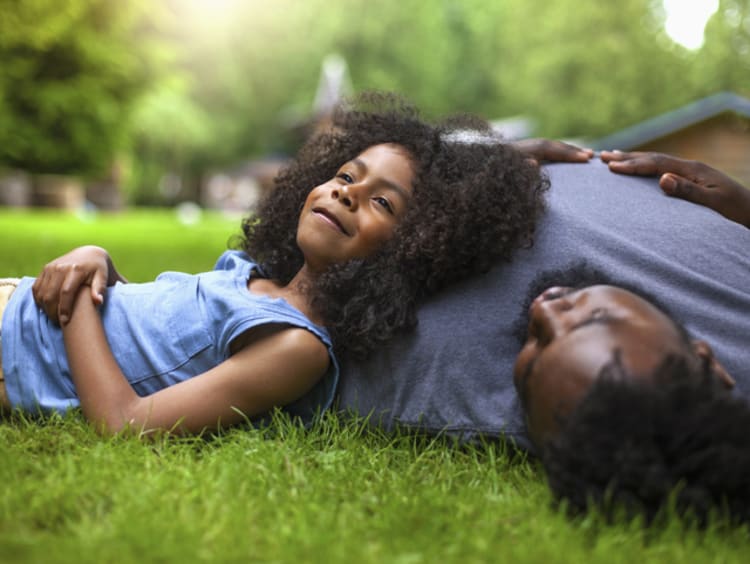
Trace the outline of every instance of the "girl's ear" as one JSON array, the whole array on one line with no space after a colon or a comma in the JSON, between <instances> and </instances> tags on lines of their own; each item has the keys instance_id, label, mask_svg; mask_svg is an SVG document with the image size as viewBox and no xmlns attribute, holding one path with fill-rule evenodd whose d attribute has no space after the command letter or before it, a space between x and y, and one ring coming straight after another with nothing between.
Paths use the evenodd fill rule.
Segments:
<instances>
[{"instance_id":1,"label":"girl's ear","mask_svg":"<svg viewBox=\"0 0 750 564\"><path fill-rule=\"evenodd\" d=\"M692 346L694 351L700 358L709 363L712 371L721 382L728 388L733 388L736 382L723 366L716 358L709 344L701 340L692 340Z\"/></svg>"}]
</instances>

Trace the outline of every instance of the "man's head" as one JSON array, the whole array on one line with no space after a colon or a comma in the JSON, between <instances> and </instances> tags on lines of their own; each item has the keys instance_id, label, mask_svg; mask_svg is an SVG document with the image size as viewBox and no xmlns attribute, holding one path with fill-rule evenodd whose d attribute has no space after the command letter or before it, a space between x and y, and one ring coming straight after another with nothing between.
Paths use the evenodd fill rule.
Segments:
<instances>
[{"instance_id":1,"label":"man's head","mask_svg":"<svg viewBox=\"0 0 750 564\"><path fill-rule=\"evenodd\" d=\"M607 365L617 359L628 374L637 379L652 379L657 368L668 355L683 358L688 367L697 369L704 361L715 362L709 347L704 342L690 340L685 330L649 301L628 290L613 285L595 285L578 289L567 287L548 288L532 302L529 312L528 338L517 358L514 371L514 380L525 409L529 434L538 447L558 432L561 422L581 401Z\"/></svg>"},{"instance_id":2,"label":"man's head","mask_svg":"<svg viewBox=\"0 0 750 564\"><path fill-rule=\"evenodd\" d=\"M676 500L679 510L690 510L702 519L731 494L746 501L750 493L737 491L744 481L736 481L714 463L735 457L750 466L750 440L735 431L737 424L750 423L750 408L726 391L734 384L705 343L691 340L685 331L665 310L637 293L614 285L587 285L593 280L606 278L580 265L558 274L567 284L583 279L583 288L552 287L538 294L528 305L527 338L515 365L514 380L524 408L529 435L539 451L556 499L566 499L571 510L584 510L591 504L601 505L619 501L651 518L662 508L675 486L683 484ZM745 520L747 512L731 506L732 516Z\"/></svg>"}]
</instances>

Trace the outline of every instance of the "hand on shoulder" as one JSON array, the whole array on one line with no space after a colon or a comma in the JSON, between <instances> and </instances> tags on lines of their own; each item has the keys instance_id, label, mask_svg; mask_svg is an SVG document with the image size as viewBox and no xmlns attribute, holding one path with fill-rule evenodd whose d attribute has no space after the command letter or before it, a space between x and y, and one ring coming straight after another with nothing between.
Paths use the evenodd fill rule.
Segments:
<instances>
[{"instance_id":1,"label":"hand on shoulder","mask_svg":"<svg viewBox=\"0 0 750 564\"><path fill-rule=\"evenodd\" d=\"M723 173L701 162L683 159L657 152L636 152L602 151L600 155L602 161L608 164L610 170L617 173L644 176L659 176L659 185L667 195L683 199L710 208L731 220L750 228L750 190Z\"/></svg>"},{"instance_id":2,"label":"hand on shoulder","mask_svg":"<svg viewBox=\"0 0 750 564\"><path fill-rule=\"evenodd\" d=\"M533 139L526 139L513 142L512 145L528 158L538 162L588 162L592 157L594 153L592 149L582 148L561 141L539 138Z\"/></svg>"}]
</instances>

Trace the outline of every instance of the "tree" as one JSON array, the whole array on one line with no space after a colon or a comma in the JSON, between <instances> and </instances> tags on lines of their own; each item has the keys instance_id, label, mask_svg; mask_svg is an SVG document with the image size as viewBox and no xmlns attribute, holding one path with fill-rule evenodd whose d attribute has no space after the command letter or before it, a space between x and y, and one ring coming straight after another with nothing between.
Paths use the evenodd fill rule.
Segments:
<instances>
[{"instance_id":1,"label":"tree","mask_svg":"<svg viewBox=\"0 0 750 564\"><path fill-rule=\"evenodd\" d=\"M0 163L38 173L67 173L95 175L106 169L127 138L130 113L136 100L152 81L156 67L155 46L151 39L147 9L151 4L143 0L30 0L0 0L0 104Z\"/></svg>"},{"instance_id":2,"label":"tree","mask_svg":"<svg viewBox=\"0 0 750 564\"><path fill-rule=\"evenodd\" d=\"M700 59L696 63L695 76L699 76L701 85L710 88L710 91L729 90L744 95L750 95L750 0L722 0L720 8L706 26L705 42Z\"/></svg>"},{"instance_id":3,"label":"tree","mask_svg":"<svg viewBox=\"0 0 750 564\"><path fill-rule=\"evenodd\" d=\"M706 31L706 47L694 53L672 43L664 34L660 0L622 0L616 4L573 0L378 0L239 0L232 2L193 0L0 0L0 164L40 171L94 174L108 165L116 151L131 151L134 193L153 203L159 198L146 196L166 171L196 184L205 171L269 152L294 151L294 140L285 133L290 117L310 112L322 61L332 52L346 59L355 90L374 89L401 91L432 118L458 112L477 113L491 119L523 113L537 121L539 135L589 138L601 136L724 88L746 94L750 89L749 0L724 0Z\"/></svg>"}]
</instances>

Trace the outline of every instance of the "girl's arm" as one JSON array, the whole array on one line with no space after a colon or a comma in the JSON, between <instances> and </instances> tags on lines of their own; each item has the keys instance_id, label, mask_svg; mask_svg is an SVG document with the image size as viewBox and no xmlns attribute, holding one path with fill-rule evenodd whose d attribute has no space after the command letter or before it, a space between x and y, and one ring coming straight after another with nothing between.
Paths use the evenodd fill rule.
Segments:
<instances>
[{"instance_id":1,"label":"girl's arm","mask_svg":"<svg viewBox=\"0 0 750 564\"><path fill-rule=\"evenodd\" d=\"M103 304L105 288L118 282L127 283L126 279L118 272L106 250L100 247L90 245L77 248L47 264L34 282L32 289L36 303L42 308L50 319L63 325L67 323L73 308L73 303L81 286L90 286L91 298L96 305Z\"/></svg>"},{"instance_id":2,"label":"girl's arm","mask_svg":"<svg viewBox=\"0 0 750 564\"><path fill-rule=\"evenodd\" d=\"M325 373L330 362L326 346L307 330L285 326L264 326L243 335L242 340L245 346L220 365L200 375L145 397L137 396L114 359L105 335L99 314L86 289L80 289L70 321L62 329L71 371L84 414L103 434L115 433L128 428L140 432L158 429L183 433L198 433L206 429L215 429L242 422L247 418L294 401L309 391Z\"/></svg>"}]
</instances>

